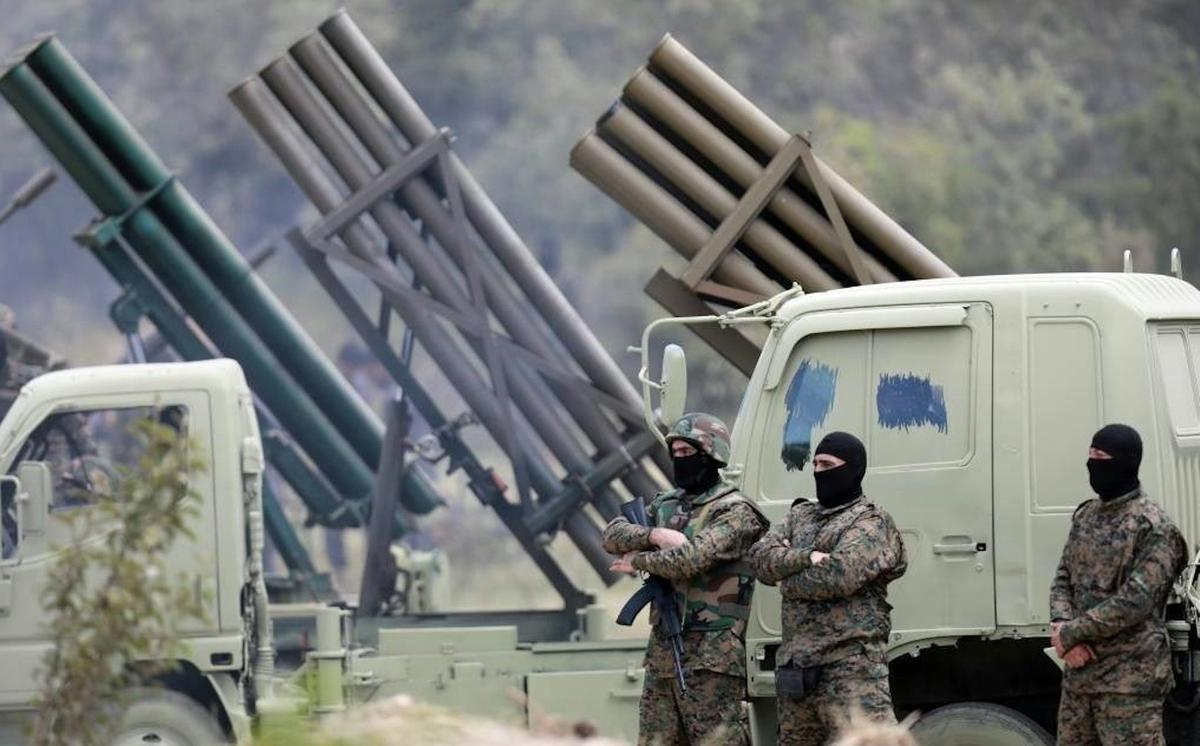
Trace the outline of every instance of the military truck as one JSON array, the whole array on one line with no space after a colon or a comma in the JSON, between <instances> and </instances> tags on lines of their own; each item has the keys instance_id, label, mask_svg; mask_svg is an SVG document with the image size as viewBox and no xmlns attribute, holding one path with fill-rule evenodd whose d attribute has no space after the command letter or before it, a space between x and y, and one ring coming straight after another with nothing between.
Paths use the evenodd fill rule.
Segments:
<instances>
[{"instance_id":1,"label":"military truck","mask_svg":"<svg viewBox=\"0 0 1200 746\"><path fill-rule=\"evenodd\" d=\"M812 496L811 447L830 429L846 429L862 437L871 456L866 491L895 516L908 547L910 569L892 591L896 633L891 641L893 692L899 709L927 712L920 725L922 743L1044 743L1054 726L1060 672L1046 654L1049 586L1075 505L1090 495L1083 463L1090 436L1103 422L1128 421L1146 437L1143 484L1176 518L1193 546L1200 536L1193 494L1198 480L1195 323L1200 314L1196 288L1165 276L1096 274L954 279L954 270L823 161L812 147L812 136L782 126L669 33L662 38L571 152L571 166L663 241L686 264L661 267L645 287L647 294L684 323L750 381L733 434L734 457L727 473L775 519L781 517L795 497ZM757 595L747 641L756 736L773 732L772 671L780 632L779 595L771 588ZM1174 740L1195 735L1194 595L1190 570L1170 611L1179 686L1168 703L1170 734ZM679 413L684 356L676 349L669 357L664 421ZM779 292L794 281L811 294ZM747 308L718 317L708 314L737 305ZM646 399L653 389L642 359Z\"/></svg>"},{"instance_id":2,"label":"military truck","mask_svg":"<svg viewBox=\"0 0 1200 746\"><path fill-rule=\"evenodd\" d=\"M1145 437L1144 486L1171 512L1193 545L1200 532L1192 494L1200 465L1200 290L1166 276L1098 273L942 279L853 288L806 296L797 289L723 316L657 320L644 333L642 378L650 421L682 411L687 386L682 350L669 347L661 382L651 382L647 364L653 332L668 324L760 325L769 331L733 429L733 457L725 473L777 520L796 497L808 495L811 446L832 428L859 433L872 454L866 492L893 514L906 542L910 570L889 592L895 611L890 656L897 708L927 713L918 726L923 744L1050 743L1060 672L1047 654L1048 590L1073 508L1088 495L1082 454L1092 432L1106 421L1127 421ZM274 685L269 630L240 598L258 598L252 569L262 544L254 539L261 454L251 401L239 368L231 361L68 370L47 374L26 385L0 428L0 469L19 530L0 561L0 643L8 666L0 694L11 734L34 694L33 672L46 649L37 595L62 527L55 481L72 463L34 446L64 416L84 417L104 458L119 458L103 435L163 405L186 407L190 435L211 450L211 473L196 484L206 502L194 540L171 551L170 567L192 573L198 589L210 591L209 624L188 629L187 655L173 676L139 692L130 732L182 744L243 735ZM317 646L293 681L306 682L317 714L400 692L482 714L517 720L548 714L589 719L614 736L634 736L642 641L603 639L609 614L597 606L583 612L574 642L520 643L512 626L380 628L370 649L352 647L342 608L313 606L270 608L272 619L317 616ZM1193 564L1168 610L1178 686L1168 701L1169 734L1176 743L1193 737L1198 662ZM765 586L757 593L747 638L752 721L756 743L774 741L773 665L780 634L778 593ZM662 388L662 413L649 410L655 387Z\"/></svg>"},{"instance_id":3,"label":"military truck","mask_svg":"<svg viewBox=\"0 0 1200 746\"><path fill-rule=\"evenodd\" d=\"M130 422L168 406L184 409L189 435L205 450L210 469L193 483L202 500L198 531L172 548L165 562L171 570L192 577L197 595L206 598L206 622L185 627L185 656L166 687L134 703L129 713L132 732L145 735L145 714L173 713L163 727L196 743L220 734L246 731L242 692L259 633L252 625L254 615L242 605L244 592L253 598L256 590L249 573L252 550L248 516L262 514L257 491L263 457L251 399L239 367L229 360L206 363L83 368L47 373L24 386L0 426L0 479L6 523L16 523L16 533L5 532L0 571L0 644L6 672L0 679L0 742L16 742L37 687L35 673L50 645L39 597L57 550L71 539L63 514L89 508L67 498L78 484L90 484L89 459L134 466L139 456L124 437Z\"/></svg>"},{"instance_id":4,"label":"military truck","mask_svg":"<svg viewBox=\"0 0 1200 746\"><path fill-rule=\"evenodd\" d=\"M170 408L182 414L190 440L205 452L208 471L192 479L203 504L189 538L173 546L165 560L168 571L191 578L197 597L206 598L206 621L183 628L184 655L168 673L150 676L132 694L116 741L200 745L247 737L253 716L302 708L315 715L340 710L351 704L408 692L424 699L520 723L545 712L585 715L619 734L633 735L641 640L602 641L604 610L596 606L581 613L575 642L519 644L516 627L379 629L372 650L350 644L359 634L348 625L346 608L314 604L269 606L262 580L263 521L261 490L263 454L252 398L240 366L232 360L107 366L50 372L24 385L0 425L0 506L5 530L0 533L0 657L6 664L0 680L0 743L21 743L37 687L36 672L51 645L40 597L58 548L72 540L62 516L88 506L66 498L83 486L95 487L93 468L102 465L109 476L138 461L126 434L130 422ZM315 636L301 669L276 675L271 623L314 619ZM516 689L528 698L528 707L510 695Z\"/></svg>"},{"instance_id":5,"label":"military truck","mask_svg":"<svg viewBox=\"0 0 1200 746\"><path fill-rule=\"evenodd\" d=\"M1141 478L1147 492L1170 511L1194 549L1200 534L1196 497L1200 468L1200 289L1168 275L1091 273L938 279L858 287L805 295L797 289L724 316L665 319L648 326L641 346L648 418L650 392L660 386L665 421L682 411L686 385L683 350L668 348L659 385L647 376L650 334L668 324L764 325L769 331L733 427L732 459L724 473L777 521L797 497L812 497L811 449L827 431L844 430L860 435L870 454L864 492L894 516L908 550L908 572L889 589L894 625L890 641L892 691L898 709L927 712L917 728L923 743L1051 743L1061 672L1048 654L1048 594L1073 511L1090 493L1084 464L1091 433L1107 422L1126 422L1139 430L1146 442ZM1189 744L1197 732L1197 595L1191 563L1167 612L1177 685L1167 704L1168 735ZM759 587L747 635L754 732L766 743L774 732L773 671L780 635L780 596L775 588Z\"/></svg>"}]
</instances>

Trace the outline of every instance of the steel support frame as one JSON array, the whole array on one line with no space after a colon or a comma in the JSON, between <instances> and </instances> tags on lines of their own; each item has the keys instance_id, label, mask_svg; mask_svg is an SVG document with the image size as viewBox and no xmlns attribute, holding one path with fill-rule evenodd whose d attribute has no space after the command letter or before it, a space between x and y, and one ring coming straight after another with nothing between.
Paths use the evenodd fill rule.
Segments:
<instances>
[{"instance_id":1,"label":"steel support frame","mask_svg":"<svg viewBox=\"0 0 1200 746\"><path fill-rule=\"evenodd\" d=\"M644 292L675 317L706 316L713 313L703 297L665 269L660 268L644 288ZM760 349L749 339L733 328L722 327L712 324L700 324L687 327L747 377L751 376L760 354Z\"/></svg>"},{"instance_id":2,"label":"steel support frame","mask_svg":"<svg viewBox=\"0 0 1200 746\"><path fill-rule=\"evenodd\" d=\"M488 314L479 280L480 267L474 261L466 268L473 303L470 314L445 306L418 289L397 283L337 244L335 237L382 199L389 199L406 182L433 167L445 189L455 223L465 231L466 221L452 173L443 165L451 137L448 130L440 130L437 136L424 142L306 230L291 230L287 237L324 289L430 425L443 431L440 438L454 468L463 467L480 502L492 507L562 598L568 610L582 608L595 599L578 589L548 552L538 535L555 530L558 524L543 519L531 524L526 519L535 508L529 490L527 473L515 438L500 444L511 457L518 477L521 505L512 505L499 489L492 470L484 467L453 430L444 429L448 421L393 350L388 336L392 295L399 295L452 322L462 331L484 341L485 360L498 402L510 412L506 384L507 371L514 359L525 360L536 368L574 384L591 385L496 334L487 322ZM369 278L380 288L383 296L378 319L375 323L329 265L331 257ZM583 478L580 485L567 485L554 502L568 500L573 508L588 503L595 496L589 488L595 479ZM620 452L627 454L617 469L604 469L602 484L637 461L625 447ZM629 420L637 413L619 401L600 392L594 393L621 408L621 416ZM560 517L567 511L554 510L540 515ZM646 442L643 452L654 445ZM394 261L396 252L388 251Z\"/></svg>"},{"instance_id":3,"label":"steel support frame","mask_svg":"<svg viewBox=\"0 0 1200 746\"><path fill-rule=\"evenodd\" d=\"M422 175L441 186L455 228L466 236L469 229L459 184L449 164L451 132L444 128L415 147L307 229L288 232L289 241L368 346L406 393L412 394L415 407L435 428L446 419L414 380L393 349L387 333L392 299L399 299L449 324L465 335L480 341L495 401L513 416L506 383L516 365L523 365L609 409L628 424L641 426L641 413L626 402L598 389L587 379L499 334L492 327L480 278L487 269L481 257L472 254L464 267L471 303L468 310L450 307L417 288L398 282L341 245L337 237L381 200L389 199L409 181ZM494 486L490 471L482 467L454 432L442 440L456 465L466 466L476 494L497 513L571 608L591 600L576 589L536 537L553 532L565 516L594 500L595 490L636 466L638 459L658 446L652 434L637 432L623 442L621 447L594 464L589 473L569 475L554 498L533 502L520 444L515 437L500 443L512 461L517 476L520 505L511 504ZM330 259L370 279L382 293L379 321L375 323L330 266ZM484 475L493 488L481 490L475 475Z\"/></svg>"},{"instance_id":4,"label":"steel support frame","mask_svg":"<svg viewBox=\"0 0 1200 746\"><path fill-rule=\"evenodd\" d=\"M462 467L468 478L470 488L482 504L492 507L532 560L563 599L567 609L582 608L594 600L592 596L579 590L538 538L538 534L527 526L521 508L508 502L496 482L492 470L481 463L454 430L446 430L440 439L451 461L450 471ZM311 245L300 231L294 230L288 234L289 241L300 254L304 262L368 347L402 389L428 424L435 429L443 429L449 421L391 347L391 342L371 320L351 292L332 270L324 254ZM590 500L590 494L576 491L570 497L581 502Z\"/></svg>"},{"instance_id":5,"label":"steel support frame","mask_svg":"<svg viewBox=\"0 0 1200 746\"><path fill-rule=\"evenodd\" d=\"M758 179L747 188L732 212L723 219L706 243L677 278L661 267L644 288L646 293L675 316L707 315L712 312L706 302L743 307L764 299L758 295L712 281L711 275L798 168L803 167L835 231L841 247L859 284L864 285L873 283L861 249L856 243L827 182L820 171L807 136L794 133L772 158ZM701 326L692 329L732 364L748 376L752 373L760 351L756 345L734 329Z\"/></svg>"},{"instance_id":6,"label":"steel support frame","mask_svg":"<svg viewBox=\"0 0 1200 746\"><path fill-rule=\"evenodd\" d=\"M302 232L303 241L306 246L355 269L389 292L400 295L450 322L463 333L497 345L497 351L504 354L499 364L506 366L517 361L592 399L628 423L640 427L643 421L640 409L597 388L590 382L552 360L536 354L507 338L496 334L485 315L481 297L471 292L473 303L469 313L448 306L413 288L398 284L391 278L381 276L370 263L356 256L335 242L336 235L368 211L378 200L395 192L408 180L421 173L421 168L409 169L407 158L381 173L367 186L351 195L341 207ZM441 165L448 154L448 130L442 129L436 139L419 144L408 156L427 168L432 160L438 160L442 182L446 184L454 217L460 230L467 231L463 209L453 207L457 200L453 173ZM473 256L474 264L468 270L468 277L484 270L478 257ZM442 143L433 154L424 149L434 143ZM374 195L374 201L365 200L363 195ZM289 238L295 247L294 233L289 233Z\"/></svg>"},{"instance_id":7,"label":"steel support frame","mask_svg":"<svg viewBox=\"0 0 1200 746\"><path fill-rule=\"evenodd\" d=\"M451 150L447 159L459 182L468 219L482 241L493 253L570 354L598 387L640 409L641 400L632 384L603 349L574 307L563 295L456 154ZM415 144L431 138L437 129L346 12L342 9L321 24L318 30L409 143ZM665 473L670 465L665 449L655 448L650 455Z\"/></svg>"},{"instance_id":8,"label":"steel support frame","mask_svg":"<svg viewBox=\"0 0 1200 746\"><path fill-rule=\"evenodd\" d=\"M407 441L412 422L405 401L393 400L389 404L376 488L374 492L372 512L367 532L367 546L359 596L359 613L375 617L385 610L385 605L394 592L397 573L395 561L389 550L394 539L394 528L384 517L397 511L400 505L399 494L404 470L413 466Z\"/></svg>"},{"instance_id":9,"label":"steel support frame","mask_svg":"<svg viewBox=\"0 0 1200 746\"><path fill-rule=\"evenodd\" d=\"M461 332L494 347L485 363L494 382L504 382L506 370L516 363L525 365L606 408L626 422L637 427L642 425L642 414L636 407L597 388L590 382L555 361L532 352L508 338L497 334L489 322L482 291L478 286L479 274L486 270L480 257L472 256L466 272L473 302L469 312L453 308L414 288L399 284L392 278L383 276L371 265L335 242L336 236L380 199L398 190L407 181L431 166L438 167L438 180L445 185L451 213L459 230L468 231L467 222L454 174L447 166L449 132L443 128L437 137L420 144L403 160L383 172L367 186L350 196L341 207L301 233L303 245L356 270L376 283L384 294L398 295L452 324ZM624 445L634 462L653 448L649 447L630 450L628 444L643 441L633 438ZM293 232L289 236L295 246L297 237Z\"/></svg>"},{"instance_id":10,"label":"steel support frame","mask_svg":"<svg viewBox=\"0 0 1200 746\"><path fill-rule=\"evenodd\" d=\"M313 34L292 47L289 54L272 63L237 93L258 128L271 129L264 136L318 203L323 214L337 208L346 199L341 187L309 172L314 154L324 158L352 192L370 185L381 169L398 163L410 148L401 147L355 88L354 80L338 72L336 57ZM423 178L405 182L394 200L379 201L371 210L371 218L434 298L473 316L474 300L465 294L469 265L480 253L451 213L444 195L436 193ZM552 381L544 382L522 365L504 382L520 410L517 437L523 439L534 432L545 448L527 448L531 480L539 484L539 496L557 491L545 479L555 481L542 454L549 453L569 471L581 475L592 468L589 452L577 436L582 434L606 451L620 446L612 425L598 407ZM493 386L475 367L453 337L429 329L430 320L403 304L397 306L413 327L424 326L424 346L470 401L498 444L507 442L514 421L491 394ZM528 349L573 368L501 274L490 270L479 275L487 294L490 318L502 325L508 335ZM585 544L589 562L608 583L615 582L610 559L599 546L599 531L586 529L584 514L568 517L572 540ZM385 262L377 243L356 224L341 235L345 244L403 286L409 284L397 267ZM263 86L273 93L318 152L295 153L299 141L287 142L289 127L254 88ZM605 519L618 514L618 496L607 485L594 496L593 504ZM638 468L621 479L642 495L658 490L658 485ZM431 232L443 254L430 250L414 225L416 220ZM577 434L553 402L556 397L582 427ZM329 112L305 81L306 74L336 111ZM477 339L468 340L481 361L488 358L486 344ZM415 146L437 135L436 129L427 137L410 140ZM356 137L369 155L352 142ZM460 175L459 187L470 182ZM340 116L348 132L336 120Z\"/></svg>"}]
</instances>

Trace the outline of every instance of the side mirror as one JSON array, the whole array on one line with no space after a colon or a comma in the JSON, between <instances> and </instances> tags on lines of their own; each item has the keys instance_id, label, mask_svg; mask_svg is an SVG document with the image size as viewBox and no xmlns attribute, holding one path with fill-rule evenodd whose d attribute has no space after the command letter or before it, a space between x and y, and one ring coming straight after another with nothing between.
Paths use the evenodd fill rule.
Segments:
<instances>
[{"instance_id":1,"label":"side mirror","mask_svg":"<svg viewBox=\"0 0 1200 746\"><path fill-rule=\"evenodd\" d=\"M660 383L661 409L661 420L669 427L677 421L684 414L687 394L687 375L686 356L683 348L675 344L668 344L664 350L662 364L662 377Z\"/></svg>"},{"instance_id":2,"label":"side mirror","mask_svg":"<svg viewBox=\"0 0 1200 746\"><path fill-rule=\"evenodd\" d=\"M53 494L53 481L50 468L45 462L26 461L20 463L17 468L17 476L23 494L18 495L21 527L24 533L42 533L45 529L46 519Z\"/></svg>"}]
</instances>

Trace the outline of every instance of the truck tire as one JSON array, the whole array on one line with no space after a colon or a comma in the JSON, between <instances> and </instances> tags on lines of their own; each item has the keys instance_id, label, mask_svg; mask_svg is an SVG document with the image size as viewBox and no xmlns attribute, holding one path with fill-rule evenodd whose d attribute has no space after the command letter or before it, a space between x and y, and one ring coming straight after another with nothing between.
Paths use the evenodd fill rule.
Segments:
<instances>
[{"instance_id":1,"label":"truck tire","mask_svg":"<svg viewBox=\"0 0 1200 746\"><path fill-rule=\"evenodd\" d=\"M128 703L123 712L113 742L114 746L142 746L147 743L159 746L208 746L212 744L226 744L230 742L214 717L204 710L197 702L183 694L166 689L141 688L130 691Z\"/></svg>"},{"instance_id":2,"label":"truck tire","mask_svg":"<svg viewBox=\"0 0 1200 746\"><path fill-rule=\"evenodd\" d=\"M969 702L949 705L938 708L923 716L913 726L912 731L922 746L1053 746L1054 738L1032 719L1014 709L990 703Z\"/></svg>"}]
</instances>

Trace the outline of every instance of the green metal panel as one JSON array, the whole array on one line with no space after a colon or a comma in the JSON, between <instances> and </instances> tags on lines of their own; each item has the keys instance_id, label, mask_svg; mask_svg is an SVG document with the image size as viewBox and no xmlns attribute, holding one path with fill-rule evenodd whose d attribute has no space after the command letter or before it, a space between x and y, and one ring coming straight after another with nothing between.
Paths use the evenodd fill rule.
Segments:
<instances>
[{"instance_id":1,"label":"green metal panel","mask_svg":"<svg viewBox=\"0 0 1200 746\"><path fill-rule=\"evenodd\" d=\"M518 644L516 626L502 625L474 628L381 629L377 654L354 659L349 679L373 682L356 688L351 698L358 701L377 700L403 693L423 701L524 726L532 715L547 714L594 722L605 736L636 737L638 700L640 696L645 639L635 639L527 644ZM522 706L514 692L528 696L528 708Z\"/></svg>"},{"instance_id":2,"label":"green metal panel","mask_svg":"<svg viewBox=\"0 0 1200 746\"><path fill-rule=\"evenodd\" d=\"M517 628L513 626L493 626L489 627L466 627L458 628L446 627L422 629L380 629L378 649L381 655L423 654L433 652L440 652L450 654L515 649L517 645Z\"/></svg>"},{"instance_id":3,"label":"green metal panel","mask_svg":"<svg viewBox=\"0 0 1200 746\"><path fill-rule=\"evenodd\" d=\"M537 717L548 716L573 722L586 721L595 725L603 735L635 742L638 734L638 708L645 672L639 668L630 670L574 671L530 674L526 678L529 725L535 724Z\"/></svg>"},{"instance_id":4,"label":"green metal panel","mask_svg":"<svg viewBox=\"0 0 1200 746\"><path fill-rule=\"evenodd\" d=\"M209 350L192 332L181 317L173 310L154 286L116 245L93 246L93 253L119 284L126 288L126 297L138 306L140 312L146 314L175 351L189 362L211 358ZM278 502L278 498L268 480L263 480L264 521L268 533L285 564L291 571L307 575L314 575L316 570L306 550ZM305 491L289 480L307 503L310 499ZM260 430L267 430L260 412Z\"/></svg>"}]
</instances>

